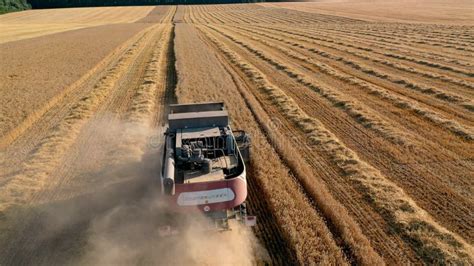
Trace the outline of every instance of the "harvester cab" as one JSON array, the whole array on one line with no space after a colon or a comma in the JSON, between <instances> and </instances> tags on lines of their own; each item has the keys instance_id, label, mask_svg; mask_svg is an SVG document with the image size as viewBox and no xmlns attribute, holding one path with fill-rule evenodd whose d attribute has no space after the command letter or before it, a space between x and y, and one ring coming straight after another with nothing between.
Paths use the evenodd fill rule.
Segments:
<instances>
[{"instance_id":1,"label":"harvester cab","mask_svg":"<svg viewBox=\"0 0 474 266\"><path fill-rule=\"evenodd\" d=\"M248 226L254 226L256 222L256 217L248 215L245 201L247 196L246 164L250 158L250 138L243 130L232 130L229 124L229 117L223 103L217 103L178 104L170 106L170 112L168 116L168 127L165 133L165 140L161 178L161 191L168 205L173 212L189 215L198 212L203 213L211 222L211 226L218 230L229 230L229 219L235 219Z\"/></svg>"}]
</instances>

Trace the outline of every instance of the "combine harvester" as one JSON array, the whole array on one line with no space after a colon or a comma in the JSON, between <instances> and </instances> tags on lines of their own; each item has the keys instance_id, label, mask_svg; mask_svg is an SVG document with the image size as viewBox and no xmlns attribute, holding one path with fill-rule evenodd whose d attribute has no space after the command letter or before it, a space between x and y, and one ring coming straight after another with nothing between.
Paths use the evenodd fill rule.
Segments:
<instances>
[{"instance_id":1,"label":"combine harvester","mask_svg":"<svg viewBox=\"0 0 474 266\"><path fill-rule=\"evenodd\" d=\"M257 217L248 215L245 202L247 195L246 164L249 160L250 144L247 134L242 130L233 131L229 125L229 117L223 103L198 103L196 104L181 104L171 105L168 120L169 126L165 134L165 140L161 178L161 190L170 210L177 214L194 215L198 212L203 213L210 221L209 225L210 229L221 231L230 230L229 219L235 219L247 226L255 226ZM160 234L165 235L178 233L168 225L160 229Z\"/></svg>"}]
</instances>

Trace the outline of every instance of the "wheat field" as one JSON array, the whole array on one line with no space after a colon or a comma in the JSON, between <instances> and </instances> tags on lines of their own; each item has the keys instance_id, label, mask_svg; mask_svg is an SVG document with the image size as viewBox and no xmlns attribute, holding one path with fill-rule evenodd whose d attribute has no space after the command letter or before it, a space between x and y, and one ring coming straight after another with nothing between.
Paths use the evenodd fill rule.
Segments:
<instances>
[{"instance_id":1,"label":"wheat field","mask_svg":"<svg viewBox=\"0 0 474 266\"><path fill-rule=\"evenodd\" d=\"M321 3L282 3L35 10L0 16L0 25L10 25L0 34L0 90L2 102L0 124L0 266L13 264L91 262L82 258L89 250L104 244L91 241L91 233L120 202L139 202L144 189L160 170L157 161L158 143L165 128L168 104L224 100L234 127L246 130L252 137L248 207L258 218L258 224L246 240L236 240L237 244L259 243L248 255L253 259L233 263L372 265L391 264L474 264L474 174L474 33L468 1L456 1L449 5L435 1L421 1L427 5L422 9L409 0L384 6L375 4L369 8L359 1L325 1ZM118 262L127 264L164 263L169 257L152 255L145 249L123 255L115 245L109 263ZM217 262L204 259L213 255L189 252L177 261L172 259L168 263L212 264ZM164 248L151 240L129 247L136 239L132 237L124 245L131 250L146 243Z\"/></svg>"},{"instance_id":2,"label":"wheat field","mask_svg":"<svg viewBox=\"0 0 474 266\"><path fill-rule=\"evenodd\" d=\"M32 10L2 15L0 18L0 43L8 42L51 34L71 30L96 26L111 24L129 23L134 22L148 15L154 8L149 6L147 7L99 7L89 8L57 9Z\"/></svg>"}]
</instances>

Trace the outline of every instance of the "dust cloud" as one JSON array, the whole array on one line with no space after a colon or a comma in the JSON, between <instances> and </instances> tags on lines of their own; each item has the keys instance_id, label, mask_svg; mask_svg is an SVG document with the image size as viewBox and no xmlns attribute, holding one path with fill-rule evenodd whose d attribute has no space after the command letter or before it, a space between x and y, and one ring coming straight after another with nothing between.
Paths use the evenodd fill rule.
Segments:
<instances>
[{"instance_id":1,"label":"dust cloud","mask_svg":"<svg viewBox=\"0 0 474 266\"><path fill-rule=\"evenodd\" d=\"M163 210L159 205L159 201L154 202L144 202L134 205L126 205L117 207L105 215L96 219L90 228L88 244L85 256L80 260L78 264L113 265L160 264L165 265L250 265L255 264L254 251L260 248L255 238L248 229L234 223L233 231L221 232L214 232L204 231L206 221L201 217L188 218L184 226L177 235L161 237L158 232L159 221L163 218Z\"/></svg>"},{"instance_id":2,"label":"dust cloud","mask_svg":"<svg viewBox=\"0 0 474 266\"><path fill-rule=\"evenodd\" d=\"M73 163L74 175L70 181L54 190L60 200L54 200L26 212L22 219L31 221L18 226L6 252L10 258L6 260L6 264L20 263L86 265L252 265L262 260L268 260L268 255L250 229L236 223L231 226L233 230L224 232L205 231L208 221L198 212L194 215L177 217L168 210L164 200L159 196L159 176L163 135L163 128L153 129L136 122L111 121L112 117L102 117L92 122L91 126L83 130L93 132L88 140L93 147L79 149ZM159 227L174 223L179 224L179 234L171 236L160 236ZM86 149L93 149L92 154Z\"/></svg>"},{"instance_id":3,"label":"dust cloud","mask_svg":"<svg viewBox=\"0 0 474 266\"><path fill-rule=\"evenodd\" d=\"M126 163L121 165L129 165L124 169L120 169L120 174L126 172L129 177L135 175L134 180L141 185L140 192L131 197L129 201L122 202L106 212L92 219L87 232L87 244L83 255L77 260L77 264L112 265L160 264L169 265L251 265L256 263L255 255L262 256L265 252L251 230L237 223L232 223L232 231L220 232L204 230L209 223L204 216L198 212L193 215L177 217L168 209L164 200L159 197L158 174L161 167L161 150L163 146L162 129L152 130L142 125L135 123L126 123L118 127L127 137L121 141L118 152L129 156L121 157L122 162L126 160L132 161L135 156L141 152L141 160L137 163ZM160 236L159 231L160 225L179 225L178 234L171 236ZM112 196L109 200L116 201Z\"/></svg>"}]
</instances>

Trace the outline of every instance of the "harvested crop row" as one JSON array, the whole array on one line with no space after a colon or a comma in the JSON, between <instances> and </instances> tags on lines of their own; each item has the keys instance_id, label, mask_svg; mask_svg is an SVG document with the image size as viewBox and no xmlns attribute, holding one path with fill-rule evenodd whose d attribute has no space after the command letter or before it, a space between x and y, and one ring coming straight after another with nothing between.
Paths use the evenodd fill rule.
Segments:
<instances>
[{"instance_id":1,"label":"harvested crop row","mask_svg":"<svg viewBox=\"0 0 474 266\"><path fill-rule=\"evenodd\" d=\"M276 24L274 23L283 24L311 24L323 22L332 22L339 21L345 18L339 18L332 16L320 15L320 16L297 12L284 12L283 10L276 8L262 8L257 5L253 5L254 8L250 9L236 7L232 9L228 9L217 12L214 10L210 10L209 14L212 14L214 19L230 24L231 23L247 21L249 20L257 24Z\"/></svg>"},{"instance_id":2,"label":"harvested crop row","mask_svg":"<svg viewBox=\"0 0 474 266\"><path fill-rule=\"evenodd\" d=\"M344 38L348 38L355 41L360 42L362 45L366 40L365 44L370 44L385 49L412 55L444 62L461 66L462 67L473 67L472 63L459 56L443 54L438 52L434 49L425 48L414 45L406 46L408 45L395 45L384 42L384 39L376 38L372 38L355 34L346 30L325 28L324 31L334 36L340 36ZM395 34L392 29L391 33ZM378 29L379 31L383 29Z\"/></svg>"},{"instance_id":3,"label":"harvested crop row","mask_svg":"<svg viewBox=\"0 0 474 266\"><path fill-rule=\"evenodd\" d=\"M400 85L408 89L423 93L449 103L454 103L461 107L470 111L474 111L474 105L473 101L462 96L450 92L446 92L433 87L428 87L416 83L408 79L399 78L397 77L370 67L364 64L354 62L347 59L329 54L316 48L311 48L304 45L257 31L252 30L239 27L236 28L247 30L246 31L278 41L287 44L292 48L296 47L336 61L339 61L347 65L368 75L370 75L389 81L394 84ZM308 61L309 59L295 56L291 51L284 49L280 46L276 46L269 43L256 37L251 37L254 39L266 44L267 46L271 46L296 59L303 61ZM326 65L311 61L311 63L322 71L329 74L331 72L335 73L335 70ZM352 76L341 77L341 75L340 79L348 81L355 78Z\"/></svg>"},{"instance_id":4,"label":"harvested crop row","mask_svg":"<svg viewBox=\"0 0 474 266\"><path fill-rule=\"evenodd\" d=\"M353 19L328 15L318 14L318 15L292 11L284 10L277 8L256 8L250 9L233 6L224 11L217 11L212 7L206 11L214 18L213 23L219 21L222 23L237 23L242 20L242 17L253 19L253 23L274 24L303 24L326 23L339 23L344 22L353 23L359 21ZM235 11L240 9L242 12ZM254 7L258 7L255 4Z\"/></svg>"},{"instance_id":5,"label":"harvested crop row","mask_svg":"<svg viewBox=\"0 0 474 266\"><path fill-rule=\"evenodd\" d=\"M469 27L465 27L461 26L456 27L445 25L437 24L439 25L426 25L430 30L430 32L427 32L413 24L392 24L385 23L376 25L378 27L371 27L360 29L358 30L361 32L383 36L393 39L402 38L410 38L411 40L415 40L419 38L426 39L440 40L447 41L466 41L469 43L473 43L467 38L460 38L456 39L455 36L461 33L469 32ZM390 34L383 30L391 29L394 34Z\"/></svg>"},{"instance_id":6,"label":"harvested crop row","mask_svg":"<svg viewBox=\"0 0 474 266\"><path fill-rule=\"evenodd\" d=\"M160 40L155 46L151 56L147 63L144 75L142 78L142 84L136 88L127 116L128 116L127 120L135 123L144 124L150 124L157 123L157 121L151 121L152 117L156 117L155 120L162 116L161 111L157 114L153 112L157 109L156 98L162 99L165 95L157 96L159 88L165 89L166 84L162 84L166 81L166 68L170 62L168 62L169 53L169 49L172 49L171 44L174 37L174 27L170 24L178 8L174 6L167 11L165 16L160 19L161 23L165 23L165 28L162 34L163 37ZM161 109L162 107L157 108Z\"/></svg>"},{"instance_id":7,"label":"harvested crop row","mask_svg":"<svg viewBox=\"0 0 474 266\"><path fill-rule=\"evenodd\" d=\"M412 100L402 96L396 96L382 88L378 88L373 85L366 82L360 81L360 88L368 91L372 95L378 96L380 98L386 100L390 102L395 106L399 108L410 110L421 117L465 139L470 141L474 139L474 130L469 126L462 125L455 121L442 117L438 114L432 111L422 107L417 103ZM311 48L313 53L318 51L317 49ZM466 108L469 109L469 103ZM327 55L326 51L323 53Z\"/></svg>"},{"instance_id":8,"label":"harvested crop row","mask_svg":"<svg viewBox=\"0 0 474 266\"><path fill-rule=\"evenodd\" d=\"M449 82L452 82L458 85L463 86L472 87L473 85L463 80L456 80L452 78L443 76L442 75L434 74L429 72L425 72L424 71L423 76L430 78L433 78L438 79ZM381 63L386 63L388 66L397 67L400 69L400 67L398 67L398 64L394 64L386 60L378 60L383 62ZM411 72L417 74L419 74L415 72L417 71L410 68L405 67L401 66L405 69L401 69L403 70ZM291 32L295 32L294 28L293 30L292 28ZM348 44L346 45L353 46L349 44ZM310 36L315 36L314 34ZM316 35L320 35L319 33Z\"/></svg>"},{"instance_id":9,"label":"harvested crop row","mask_svg":"<svg viewBox=\"0 0 474 266\"><path fill-rule=\"evenodd\" d=\"M200 24L202 23L206 24L217 23L225 23L225 22L211 15L211 12L209 12L202 10L198 10L200 11L196 12L196 22ZM194 12L193 9L194 11L193 7L190 12Z\"/></svg>"},{"instance_id":10,"label":"harvested crop row","mask_svg":"<svg viewBox=\"0 0 474 266\"><path fill-rule=\"evenodd\" d=\"M382 169L390 174L390 178L399 182L409 191L410 195L417 197L418 204L429 210L445 226L461 234L467 233L467 238L471 240L472 234L468 233L470 225L466 207L470 204L465 196L470 194L470 189L466 189L470 183L467 178L468 174L464 170L469 168L469 161L462 160L463 156L469 156L464 145L461 144L455 135L449 137L449 131L445 134L438 131L436 126L432 126L412 115L410 111L405 111L403 116L397 115L393 116L389 113L398 114L396 105L389 112L385 111L384 102L377 101L378 97L367 95L364 101L389 116L391 121L398 121L404 126L408 117L414 125L408 127L414 132L421 135L421 142L429 145L418 147L422 149L406 151L398 155L390 148L385 148L385 144L379 142L377 146L383 150L375 149L374 143L363 141L367 136L357 136L361 141L357 141L342 131L337 131L337 133L352 144L357 143L356 150L363 152L365 161L369 158L373 165L383 165ZM457 199L450 201L449 208L439 203L447 201L439 197L449 190L449 199ZM423 139L426 135L433 139L427 143ZM291 88L296 85L285 83L285 88ZM424 176L411 181L410 176ZM445 146L451 146L452 151L446 151ZM354 96L359 97L360 92L354 91ZM458 157L463 166L457 164ZM443 134L442 139L436 132ZM432 159L434 152L437 158ZM447 212L453 215L442 215ZM446 137L452 141L444 141ZM430 130L424 129L427 125ZM284 80L278 80L276 84ZM300 94L306 94L303 90ZM330 130L342 130L336 128ZM423 191L416 188L424 188ZM451 172L446 171L451 168Z\"/></svg>"},{"instance_id":11,"label":"harvested crop row","mask_svg":"<svg viewBox=\"0 0 474 266\"><path fill-rule=\"evenodd\" d=\"M322 37L328 42L329 42L341 45L344 44L348 47L357 49L365 51L369 51L386 57L393 58L408 62L441 70L465 75L469 77L474 76L474 73L468 70L461 68L446 65L439 63L417 58L418 57L405 56L394 53L386 53L380 52L374 49L369 48L362 46L363 47L353 45L348 43L345 39L347 39L347 34L343 37L333 34L325 34L318 30L318 35ZM388 43L387 41L382 39L381 42L384 43ZM312 33L314 30L308 30L307 33Z\"/></svg>"},{"instance_id":12,"label":"harvested crop row","mask_svg":"<svg viewBox=\"0 0 474 266\"><path fill-rule=\"evenodd\" d=\"M320 85L317 81L308 81L309 77L308 77L277 61L261 51L255 49L236 38L225 34L228 38L241 45L259 57L273 65L279 70L284 72L302 84L319 93L324 97L327 98L338 107L344 109L360 123L379 132L386 137L395 143L404 144L407 136L396 128L372 114L368 111L364 111L362 107L352 100L348 99L344 99L342 95L332 91L331 89ZM363 81L346 76L339 75L338 78L342 78L354 85L354 83L366 87L373 86ZM473 130L466 129L462 132L474 132ZM457 128L463 130L463 126L457 124ZM470 140L474 135L466 133ZM333 75L335 75L335 71L328 71ZM302 58L302 60L307 61L306 59ZM453 123L457 122L451 121Z\"/></svg>"},{"instance_id":13,"label":"harvested crop row","mask_svg":"<svg viewBox=\"0 0 474 266\"><path fill-rule=\"evenodd\" d=\"M28 202L31 198L35 191L39 191L43 186L48 185L49 173L59 162L69 146L73 144L82 127L93 115L95 111L113 90L118 81L142 48L150 37L150 29L147 29L140 37L124 54L117 64L109 68L101 79L90 93L82 98L79 102L72 106L62 123L56 126L50 134L44 138L40 145L24 164L24 168L21 173L11 177L9 181L2 186L1 201L1 209L2 211L16 204Z\"/></svg>"},{"instance_id":14,"label":"harvested crop row","mask_svg":"<svg viewBox=\"0 0 474 266\"><path fill-rule=\"evenodd\" d=\"M473 25L471 8L472 4L470 1L461 1L449 2L430 0L425 0L421 6L419 1L405 1L402 3L398 1L388 2L373 1L367 2L353 1L337 2L329 1L307 2L301 3L297 2L277 3L264 3L259 5L266 7L276 7L301 11L307 13L337 15L343 17L362 19L367 21L382 22L392 22L396 25L422 23L432 25L437 28L441 24L466 25Z\"/></svg>"},{"instance_id":15,"label":"harvested crop row","mask_svg":"<svg viewBox=\"0 0 474 266\"><path fill-rule=\"evenodd\" d=\"M286 73L290 77L314 91L318 93L323 97L330 101L335 106L344 110L359 123L360 123L367 127L376 131L391 141L398 144L407 144L406 139L410 137L408 136L379 117L372 111L365 108L358 102L348 98L328 87L322 85L310 77L272 58L267 54L260 50L255 49L248 44L223 32L215 27L211 27L236 43L241 45L248 50L263 60L268 62L280 70Z\"/></svg>"},{"instance_id":16,"label":"harvested crop row","mask_svg":"<svg viewBox=\"0 0 474 266\"><path fill-rule=\"evenodd\" d=\"M419 130L420 126L419 126L420 124L418 120L416 121L412 121L415 123L413 128L419 128L415 130L418 133L424 132L421 130ZM364 102L369 103L374 103L375 101L369 97L370 98L365 99ZM400 120L400 124L404 124L406 123L405 119L398 119L397 117L397 120ZM354 96L357 97L361 93L354 91ZM463 149L465 152L465 146L459 146L459 148ZM381 103L377 108L384 108ZM450 161L454 159L453 158L449 159L450 158L445 158L445 159ZM394 109L393 111L396 113L398 113L399 112ZM446 144L446 142L441 142L442 145ZM456 141L454 137L452 141ZM454 158L457 158L459 156L454 156ZM430 134L433 136L435 136L435 134ZM441 147L439 147L435 149L437 150ZM443 162L442 158L441 160L440 163ZM311 57L311 55L308 55L308 57ZM348 88L350 88L352 89L350 85ZM437 142L438 142L435 138L434 140ZM450 141L448 142L452 143L454 142ZM319 72L320 71L316 71L315 73ZM422 133L421 135L426 135ZM465 154L467 153L463 152L461 152ZM428 158L425 158L425 159L426 160ZM258 35L261 36L261 34ZM369 96L371 95L369 94L368 94ZM368 101L368 102L365 101L369 100ZM437 135L436 138L438 138ZM442 150L441 148L440 152ZM437 128L432 128L435 129ZM443 165L445 164L444 162ZM424 124L423 122L422 124ZM425 132L427 132L426 130ZM448 131L447 133L449 133ZM449 139L451 139L450 137ZM423 142L425 142L424 140ZM433 146L432 148L434 148ZM467 156L469 156L468 154ZM423 156L425 157L427 156ZM465 186L464 184L463 186ZM463 190L462 188L461 190ZM437 130L436 131L437 133Z\"/></svg>"},{"instance_id":17,"label":"harvested crop row","mask_svg":"<svg viewBox=\"0 0 474 266\"><path fill-rule=\"evenodd\" d=\"M0 147L5 148L14 141L53 106L59 103L72 94L81 94L85 92L77 87L91 77L92 73L100 71L111 58L116 56L117 48L122 47L128 40L148 26L137 24L110 25L84 29L40 37L33 40L23 40L11 43L1 44L0 58L2 58L2 64L9 66L3 67L0 77L0 90L2 95L0 107L2 115L0 119ZM47 64L47 67L37 68L34 64Z\"/></svg>"},{"instance_id":18,"label":"harvested crop row","mask_svg":"<svg viewBox=\"0 0 474 266\"><path fill-rule=\"evenodd\" d=\"M291 85L287 85L290 86L291 88Z\"/></svg>"},{"instance_id":19,"label":"harvested crop row","mask_svg":"<svg viewBox=\"0 0 474 266\"><path fill-rule=\"evenodd\" d=\"M27 130L21 134L17 134L15 141L5 149L5 158L3 166L6 171L2 174L4 183L11 179L17 172L23 169L23 164L33 152L35 148L41 144L40 141L46 138L57 124L60 124L74 103L79 102L81 98L89 93L98 82L101 76L110 65L115 64L120 54L125 52L126 46L131 46L137 32L130 31L134 28L143 29L151 25L148 24L127 24L117 28L113 27L114 31L120 30L127 32L128 36L133 37L132 40L122 45L120 49L116 49L78 81L75 84L73 88L66 88L53 98L56 102L50 106L48 105L43 115L39 115L38 118L27 125ZM92 36L89 36L90 30L80 30L81 34L65 33L57 34L59 39L64 36L67 43L70 35L75 38L82 37L90 42L89 38L97 39L95 33L103 29L102 34L104 38L114 38L115 35L106 34L111 26L104 26L96 28L92 32ZM116 101L117 97L131 98L131 95L126 95L130 90L120 89L118 93L114 93L112 97L107 97L108 101L114 100L116 105L124 105L122 101ZM125 81L137 79L138 75L128 73L122 76L120 83L123 85ZM48 82L40 82L45 85L54 84L60 88L60 80L55 79L45 78ZM74 77L76 73L70 76L69 69L63 69L60 64L57 68L65 71L59 75L65 75ZM81 50L82 47L88 48L88 43L76 42L78 46L76 50ZM77 62L84 63L80 60L76 60L73 56L74 64L65 60L64 63L75 66ZM45 68L46 72L52 69L50 74L56 75L56 70L53 66L52 68ZM81 57L87 59L90 53L88 49L82 49L82 52L88 54ZM135 60L132 67L137 68L137 60ZM33 56L31 61L36 62L37 58ZM45 36L44 39L48 40L50 36ZM105 104L101 104L101 108L104 108ZM60 53L54 50L55 55ZM101 38L97 38L100 42ZM58 56L58 60L62 58ZM108 43L103 41L101 43Z\"/></svg>"},{"instance_id":20,"label":"harvested crop row","mask_svg":"<svg viewBox=\"0 0 474 266\"><path fill-rule=\"evenodd\" d=\"M443 57L443 52L439 53L436 48L431 47L423 48L419 48L415 46L417 49L413 48L409 50L415 50L415 53L411 56L401 55L396 53L392 56L391 54L379 54L383 56L396 59L398 61L407 63L415 66L424 68L429 71L431 69L438 71L444 71L449 74L459 74L462 76L472 77L472 68L466 59L466 55L458 54L452 54L446 53ZM388 41L376 39L378 40L371 42L369 39L365 44L371 44L375 46L382 46L386 45L387 47L400 47L406 49L406 46L393 44ZM355 42L359 42L364 43L363 38L356 36L348 39L355 39ZM327 35L334 35L333 37L339 37L338 34L332 34L332 32ZM347 36L341 38L346 39L349 37ZM429 59L425 57L431 57Z\"/></svg>"},{"instance_id":21,"label":"harvested crop row","mask_svg":"<svg viewBox=\"0 0 474 266\"><path fill-rule=\"evenodd\" d=\"M349 41L361 48L367 49L371 49L375 48L380 49L383 51L390 51L387 55L392 55L396 57L404 58L409 61L416 60L431 60L435 63L437 62L441 62L450 66L457 66L466 69L472 69L472 64L461 57L455 58L445 55L437 53L435 49L421 49L417 47L407 47L403 45L395 45L386 43L383 39L376 38L374 40L362 37L347 30L339 29L335 29L328 27L318 27L318 33L322 36L334 39L335 38L341 40ZM308 33L313 29L307 29Z\"/></svg>"},{"instance_id":22,"label":"harvested crop row","mask_svg":"<svg viewBox=\"0 0 474 266\"><path fill-rule=\"evenodd\" d=\"M436 248L437 253L444 261L456 263L471 263L472 247L461 238L437 224L425 211L420 208L397 186L386 178L376 169L359 159L357 155L343 144L316 119L308 116L299 108L297 104L275 85L269 83L264 75L247 62L241 59L235 62L240 65L247 76L260 86L260 91L270 97L274 103L287 118L300 127L314 144L321 145L333 160L334 164L341 168L350 179L364 187L369 195L373 200L374 207L387 214L387 219L393 219L393 223L399 227L401 235L418 242L420 246L414 248L422 258L429 261L430 257L422 256L428 251L432 252L432 248Z\"/></svg>"},{"instance_id":23,"label":"harvested crop row","mask_svg":"<svg viewBox=\"0 0 474 266\"><path fill-rule=\"evenodd\" d=\"M428 145L427 140L424 140L424 138L418 138L420 141L420 143L424 143L425 145L419 147L426 151L426 153L422 151L423 156L414 158L412 160L420 161L420 163L421 163L427 160L430 160L428 154L431 154L433 150L439 150L439 154L444 154L445 150L443 146L435 147L438 145ZM455 185L456 188L464 194L469 193L468 190L462 189L467 185L463 182L460 182L465 184L463 185L459 184L459 186ZM454 158L458 158L459 156L455 154L452 154L446 158L442 159L440 159L440 162L444 162L446 160L450 161ZM349 81L352 81L348 84L356 85L358 84L357 82L353 83L353 78L349 79ZM371 103L374 101L370 99L368 99L369 101L365 100L364 102L367 103ZM439 141L438 135L436 135L436 139L434 139L435 143ZM458 147L465 151L465 146L460 146ZM451 181L447 183L448 186L452 186L452 181ZM418 130L418 129L414 132L421 132L423 135L423 130ZM406 123L406 121L402 120L400 120L401 124ZM443 179L449 175L448 173L448 175L444 175ZM408 153L408 154L413 153L413 150ZM443 142L439 142L443 145L444 145ZM356 94L356 97L358 97L358 94ZM421 155L418 153L414 153L419 155ZM399 156L395 156L396 159ZM452 180L454 179L450 178L448 178ZM281 47L280 45L279 48ZM426 158L424 159L421 158ZM436 176L438 175L433 175Z\"/></svg>"},{"instance_id":24,"label":"harvested crop row","mask_svg":"<svg viewBox=\"0 0 474 266\"><path fill-rule=\"evenodd\" d=\"M260 186L252 177L247 180L248 188L247 206L249 213L258 214L258 222L255 228L253 228L253 232L257 238L261 241L267 251L270 258L260 258L256 261L267 263L271 262L275 265L295 264L297 260L295 255L296 253L287 242L281 229L277 223L273 213L268 205L267 200L262 200L261 195L262 197ZM250 176L257 174L250 168L246 168Z\"/></svg>"},{"instance_id":25,"label":"harvested crop row","mask_svg":"<svg viewBox=\"0 0 474 266\"><path fill-rule=\"evenodd\" d=\"M428 47L413 45L407 46L404 42L400 43L398 42L394 43L388 40L382 39L376 37L360 36L357 34L344 29L323 29L324 34L325 33L330 35L336 35L331 38L340 37L344 39L350 39L362 43L366 40L366 44L385 46L387 48L394 47L403 49L408 51L412 51L414 56L423 55L432 55L439 59L438 60L456 64L457 63L464 66L464 68L472 69L472 65L467 58L466 59L467 54L450 53L446 51L441 51L436 47ZM430 64L430 62L424 62L426 65ZM463 35L460 32L459 35Z\"/></svg>"},{"instance_id":26,"label":"harvested crop row","mask_svg":"<svg viewBox=\"0 0 474 266\"><path fill-rule=\"evenodd\" d=\"M151 128L161 121L164 106L166 79L168 60L168 54L172 37L172 27L170 22L177 8L173 7L166 9L166 13L160 16L161 24L157 24L146 44L139 51L139 56L131 63L127 72L122 75L122 79L115 93L109 96L107 101L94 115L95 119L91 121L82 129L81 134L77 139L75 144L64 158L64 166L56 170L55 176L62 180L58 187L67 191L67 187L73 186L77 188L81 187L81 191L92 189L97 181L93 181L92 185L85 182L84 178L78 180L77 176L84 175L84 166L74 160L82 154L87 154L92 157L98 157L102 165L114 165L110 168L122 167L123 162L140 161L144 152L151 147L144 147L151 134ZM55 189L54 197L61 199L59 189ZM107 150L107 154L103 159L100 155ZM117 182L114 180L103 180L102 182ZM108 147L106 143L111 143L114 147Z\"/></svg>"},{"instance_id":27,"label":"harvested crop row","mask_svg":"<svg viewBox=\"0 0 474 266\"><path fill-rule=\"evenodd\" d=\"M140 76L133 72L130 74L135 75L139 78L140 85L133 83L121 85L125 90L129 90L132 92L125 97L120 98L127 103L126 109L118 112L121 117L120 121L116 121L108 117L108 121L100 124L100 128L96 130L88 130L93 134L101 131L105 124L109 123L113 127L115 123L125 124L122 131L116 136L117 140L113 152L102 161L114 165L120 165L124 160L124 156L135 157L131 159L139 161L144 152L151 147L145 147L146 142L152 140L163 133L160 127L164 120L165 107L168 103L166 94L168 74L167 69L171 63L169 60L169 49L172 49L172 43L174 26L168 23L163 25L163 31L156 34L151 46L152 51L147 59L143 72ZM175 11L170 11L164 21L170 21ZM79 153L93 153L95 148L91 147L89 152L80 151ZM111 111L110 106L104 115ZM151 173L152 177L156 173ZM152 129L157 132L151 132Z\"/></svg>"},{"instance_id":28,"label":"harvested crop row","mask_svg":"<svg viewBox=\"0 0 474 266\"><path fill-rule=\"evenodd\" d=\"M389 37L383 33L379 29L367 30L362 30L357 32L358 34L362 33L363 34L368 32L372 36L384 38L388 38L399 41L404 42L411 44L428 44L434 46L439 46L444 44L458 46L463 46L465 47L470 45L470 42L465 42L461 40L457 40L453 38L437 36L438 35L428 35L424 36L420 34L409 33L405 30L399 31L392 31Z\"/></svg>"},{"instance_id":29,"label":"harvested crop row","mask_svg":"<svg viewBox=\"0 0 474 266\"><path fill-rule=\"evenodd\" d=\"M142 84L135 90L134 96L132 99L130 110L128 113L128 121L135 122L142 124L148 124L150 119L154 115L153 113L157 91L159 86L163 86L163 84L158 84L157 78L161 72L162 66L167 66L164 64L166 52L168 50L169 38L164 37L165 41L157 44L149 61L147 64ZM163 33L163 36L170 36L172 30L171 26L168 26Z\"/></svg>"},{"instance_id":30,"label":"harvested crop row","mask_svg":"<svg viewBox=\"0 0 474 266\"><path fill-rule=\"evenodd\" d=\"M162 78L161 82L164 87L163 93L159 94L156 101L162 104L155 104L155 113L152 120L151 126L154 128L162 128L166 121L169 110L168 106L171 104L176 104L177 102L175 91L177 81L176 66L176 57L174 48L175 38L175 24L172 22L178 10L177 6L173 8L172 14L167 22L171 24L172 26L170 34L169 39L166 46L166 53L162 63L163 64L160 68L160 74Z\"/></svg>"},{"instance_id":31,"label":"harvested crop row","mask_svg":"<svg viewBox=\"0 0 474 266\"><path fill-rule=\"evenodd\" d=\"M459 42L454 42L446 40L436 40L424 38L416 37L418 38L410 38L410 36L400 35L395 34L385 35L378 30L374 33L375 32L367 32L359 30L355 33L358 35L362 35L370 37L374 37L388 43L391 43L399 45L410 45L427 46L428 49L431 49L435 47L439 47L451 49L460 51L473 52L473 50L469 48L470 45L465 43Z\"/></svg>"},{"instance_id":32,"label":"harvested crop row","mask_svg":"<svg viewBox=\"0 0 474 266\"><path fill-rule=\"evenodd\" d=\"M354 30L351 35L355 36L357 35L361 35L365 38L369 39L375 39L387 41L391 42L397 45L402 45L424 47L428 49L431 49L436 47L449 48L456 50L464 51L465 47L469 45L466 43L455 41L450 41L449 38L442 38L440 41L440 38L435 36L431 39L422 37L419 34L415 37L409 33L407 28L398 28L388 25L388 27L384 26L388 24L383 24L381 25L374 25L374 27L362 28L353 28ZM445 29L443 30L449 31L449 29ZM462 27L459 28L462 30Z\"/></svg>"},{"instance_id":33,"label":"harvested crop row","mask_svg":"<svg viewBox=\"0 0 474 266\"><path fill-rule=\"evenodd\" d=\"M341 41L328 41L323 38L317 37L313 34L309 34L305 32L301 32L296 30L291 30L283 28L267 27L262 27L262 28L275 31L281 32L279 34L285 33L285 36L298 36L303 38L292 37L300 41L304 41L309 43L343 52L366 60L369 60L375 63L383 64L396 69L430 78L438 79L442 81L451 82L457 85L464 86L468 88L472 88L472 83L466 81L455 77L447 76L444 74L433 73L417 68L410 67L388 60L380 59L376 57L366 55L346 48L342 48L337 45L333 44ZM349 47L352 45L343 43L342 47Z\"/></svg>"},{"instance_id":34,"label":"harvested crop row","mask_svg":"<svg viewBox=\"0 0 474 266\"><path fill-rule=\"evenodd\" d=\"M326 28L322 28L322 33L319 27L317 31L311 28L307 29L303 28L295 32L303 35L298 35L301 36L311 38L311 36L315 40L323 41L329 43L338 44L347 47L361 50L362 51L373 50L365 45L371 44L371 41L364 42L364 39L357 38L356 34L344 34L340 36L337 33L336 36L341 38L336 38L332 32L324 34ZM373 41L378 45L383 45L381 46L391 45L388 47L399 47L407 49L407 47L387 44L383 39L378 41ZM433 54L439 56L443 56L442 54L435 53L436 50L423 50L415 50L416 53L422 53ZM452 74L456 74L457 70L460 70L464 74L463 76L469 75L471 72L464 68L456 69ZM356 38L357 42L362 43L362 46L358 46L351 44L353 42L347 42L351 39ZM454 58L449 57L449 55L444 55L445 58L449 58L453 60L460 60L465 59L465 56L461 56ZM419 62L418 67L428 67L432 63L426 62ZM288 27L282 27L282 25L277 26L279 27L271 26L271 28L278 29L288 29ZM442 71L444 67L438 68L434 62L433 64L434 70ZM340 34L342 30L338 29L334 31ZM318 33L321 37L308 33ZM350 38L350 36L355 35L356 37ZM347 41L342 43L341 40ZM415 48L410 47L411 50ZM428 68L429 70L433 68ZM386 55L380 54L384 56Z\"/></svg>"},{"instance_id":35,"label":"harvested crop row","mask_svg":"<svg viewBox=\"0 0 474 266\"><path fill-rule=\"evenodd\" d=\"M189 7L186 8L186 11L188 15L188 19L185 20L185 23L191 24L200 23L209 23L207 16L201 14L203 7L201 6L193 8Z\"/></svg>"},{"instance_id":36,"label":"harvested crop row","mask_svg":"<svg viewBox=\"0 0 474 266\"><path fill-rule=\"evenodd\" d=\"M338 56L333 55L325 51L322 51L312 46L308 47L298 42L291 41L262 32L242 27L237 27L237 28L269 38L286 44L292 48L302 49L333 60L341 62L351 67L368 75L372 75L379 78L388 80L392 83L403 86L408 89L420 92L427 95L431 95L440 100L452 103L457 103L461 107L471 111L474 107L471 100L464 97L464 96L442 90L417 83L409 79L402 79L395 76L391 75L386 72L382 72L374 68L368 67L367 65L354 62ZM470 88L474 88L474 84L464 81L463 83L458 84ZM366 55L364 59L368 58Z\"/></svg>"}]
</instances>

